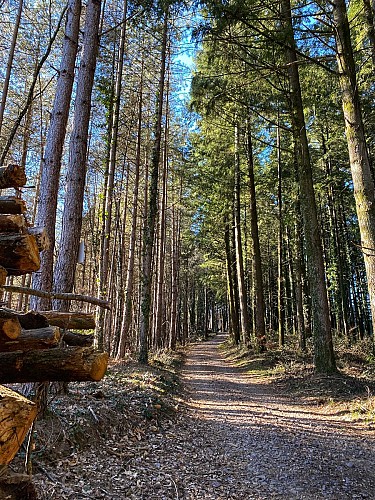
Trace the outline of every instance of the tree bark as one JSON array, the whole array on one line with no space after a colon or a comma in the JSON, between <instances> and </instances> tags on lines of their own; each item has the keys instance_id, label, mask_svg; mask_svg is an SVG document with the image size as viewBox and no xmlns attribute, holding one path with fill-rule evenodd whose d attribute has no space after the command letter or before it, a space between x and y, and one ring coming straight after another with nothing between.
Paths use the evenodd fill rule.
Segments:
<instances>
[{"instance_id":1,"label":"tree bark","mask_svg":"<svg viewBox=\"0 0 375 500\"><path fill-rule=\"evenodd\" d=\"M91 348L69 347L67 348L58 348L42 350L34 350L27 352L22 352L18 351L6 353L0 353L0 383L7 383L40 382L53 381L62 381L66 382L75 381L98 381L102 379L107 369L108 354L96 351Z\"/></svg>"},{"instance_id":2,"label":"tree bark","mask_svg":"<svg viewBox=\"0 0 375 500\"><path fill-rule=\"evenodd\" d=\"M24 352L28 351L53 348L58 346L60 341L61 335L59 327L48 327L29 330L22 330L19 336L13 340L3 340L0 335L0 352L24 351Z\"/></svg>"},{"instance_id":3,"label":"tree bark","mask_svg":"<svg viewBox=\"0 0 375 500\"><path fill-rule=\"evenodd\" d=\"M18 34L21 18L23 7L23 0L19 0L17 15L13 30L12 40L9 52L8 57L6 72L3 85L1 101L0 108L0 136L2 129L5 109L8 93L11 74L16 45Z\"/></svg>"},{"instance_id":4,"label":"tree bark","mask_svg":"<svg viewBox=\"0 0 375 500\"><path fill-rule=\"evenodd\" d=\"M164 14L163 34L161 52L161 66L159 84L157 96L155 123L155 135L151 161L150 190L148 205L147 219L144 226L143 233L142 263L141 280L141 308L139 326L139 350L138 359L140 363L148 363L148 345L150 318L151 302L152 268L152 258L155 234L155 227L158 208L158 183L162 128L163 103L168 33L168 9Z\"/></svg>"},{"instance_id":5,"label":"tree bark","mask_svg":"<svg viewBox=\"0 0 375 500\"><path fill-rule=\"evenodd\" d=\"M265 306L263 280L262 263L260 247L258 224L258 214L256 200L253 152L250 125L248 120L247 127L247 144L248 166L250 200L250 215L251 237L253 250L254 288L255 309L254 313L255 317L255 326L256 330L254 333L257 340L258 347L262 352L265 348L266 339L265 316Z\"/></svg>"},{"instance_id":6,"label":"tree bark","mask_svg":"<svg viewBox=\"0 0 375 500\"><path fill-rule=\"evenodd\" d=\"M56 217L57 201L60 177L61 161L73 86L75 62L78 46L78 40L81 6L81 0L70 0L68 7L61 61L59 74L49 128L47 133L46 146L42 163L39 193L37 206L36 225L44 227L50 242L49 248L42 254L40 271L33 275L33 287L39 290L52 291ZM49 309L52 301L48 298L36 297L31 299L30 305L34 309Z\"/></svg>"},{"instance_id":7,"label":"tree bark","mask_svg":"<svg viewBox=\"0 0 375 500\"><path fill-rule=\"evenodd\" d=\"M342 103L349 154L350 164L354 189L354 194L361 238L361 247L365 263L372 319L372 324L375 325L375 191L374 180L372 175L365 135L360 103L353 52L351 41L349 24L344 0L332 0L336 45L336 54L339 71L339 77L342 95Z\"/></svg>"},{"instance_id":8,"label":"tree bark","mask_svg":"<svg viewBox=\"0 0 375 500\"><path fill-rule=\"evenodd\" d=\"M94 297L84 295L68 293L51 293L43 291L38 290L34 290L30 288L26 287L22 287L10 285L4 285L0 288L14 292L21 293L28 295L33 295L41 297L46 297L66 301L78 301L85 302L100 306L108 309L111 307L108 302Z\"/></svg>"},{"instance_id":9,"label":"tree bark","mask_svg":"<svg viewBox=\"0 0 375 500\"><path fill-rule=\"evenodd\" d=\"M234 170L234 221L235 243L235 249L238 285L239 303L240 307L239 311L240 321L241 338L244 345L250 340L250 324L247 304L247 300L244 273L241 227L241 176L240 167L239 144L239 133L238 126L236 123L235 128L235 147Z\"/></svg>"},{"instance_id":10,"label":"tree bark","mask_svg":"<svg viewBox=\"0 0 375 500\"><path fill-rule=\"evenodd\" d=\"M291 112L292 124L297 153L299 176L300 198L303 221L310 290L312 304L314 349L314 364L317 372L326 373L332 373L336 371L336 367L333 349L332 336L325 276L322 245L318 221L309 150L304 116L299 74L298 63L295 46L290 0L281 0L281 19L284 30L285 42L285 52L290 89Z\"/></svg>"},{"instance_id":11,"label":"tree bark","mask_svg":"<svg viewBox=\"0 0 375 500\"><path fill-rule=\"evenodd\" d=\"M88 0L84 30L83 52L78 77L74 114L74 123L69 146L69 159L64 207L62 221L62 229L58 257L54 272L55 292L71 292L73 289L76 265L82 225L82 214L85 182L87 166L87 156L88 130L90 118L92 92L99 42L98 34L101 10L101 0ZM58 310L69 307L68 303L61 301L57 301Z\"/></svg>"},{"instance_id":12,"label":"tree bark","mask_svg":"<svg viewBox=\"0 0 375 500\"><path fill-rule=\"evenodd\" d=\"M6 387L0 386L0 420L1 424L0 429L0 465L8 464L12 460L19 449L31 425L37 414L37 406L34 402L30 401L23 396Z\"/></svg>"},{"instance_id":13,"label":"tree bark","mask_svg":"<svg viewBox=\"0 0 375 500\"><path fill-rule=\"evenodd\" d=\"M93 345L94 341L94 336L71 331L64 331L62 338L63 342L64 342L69 346L85 347L89 347Z\"/></svg>"},{"instance_id":14,"label":"tree bark","mask_svg":"<svg viewBox=\"0 0 375 500\"><path fill-rule=\"evenodd\" d=\"M48 321L50 325L58 326L65 329L77 329L81 330L88 329L95 329L95 317L93 313L71 312L56 311L50 310L52 311L40 311L40 314L44 316Z\"/></svg>"}]
</instances>

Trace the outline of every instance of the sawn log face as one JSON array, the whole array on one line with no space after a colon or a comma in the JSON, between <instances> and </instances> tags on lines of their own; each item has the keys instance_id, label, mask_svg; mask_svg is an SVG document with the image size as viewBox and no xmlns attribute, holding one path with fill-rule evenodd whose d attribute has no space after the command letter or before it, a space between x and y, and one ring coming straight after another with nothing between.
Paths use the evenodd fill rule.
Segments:
<instances>
[{"instance_id":1,"label":"sawn log face","mask_svg":"<svg viewBox=\"0 0 375 500\"><path fill-rule=\"evenodd\" d=\"M37 405L23 396L5 387L0 386L0 465L8 464L13 458L22 444L26 434L37 414Z\"/></svg>"},{"instance_id":2,"label":"sawn log face","mask_svg":"<svg viewBox=\"0 0 375 500\"><path fill-rule=\"evenodd\" d=\"M27 234L5 233L0 233L0 265L6 269L9 275L20 275L36 271L40 268L40 258L39 251L35 236Z\"/></svg>"}]
</instances>

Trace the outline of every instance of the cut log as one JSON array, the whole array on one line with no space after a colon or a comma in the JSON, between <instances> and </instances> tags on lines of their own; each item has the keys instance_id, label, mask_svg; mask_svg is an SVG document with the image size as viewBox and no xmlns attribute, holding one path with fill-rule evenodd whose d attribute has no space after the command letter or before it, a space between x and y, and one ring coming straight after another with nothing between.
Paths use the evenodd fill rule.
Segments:
<instances>
[{"instance_id":1,"label":"cut log","mask_svg":"<svg viewBox=\"0 0 375 500\"><path fill-rule=\"evenodd\" d=\"M90 313L74 312L68 312L56 311L50 310L52 311L40 311L40 315L41 314L46 317L50 325L53 325L68 329L70 328L75 329L95 329L95 319L94 314Z\"/></svg>"},{"instance_id":2,"label":"cut log","mask_svg":"<svg viewBox=\"0 0 375 500\"><path fill-rule=\"evenodd\" d=\"M17 316L12 313L7 311L4 309L0 309L0 341L3 340L16 339L20 335L21 331L21 326Z\"/></svg>"},{"instance_id":3,"label":"cut log","mask_svg":"<svg viewBox=\"0 0 375 500\"><path fill-rule=\"evenodd\" d=\"M0 232L3 233L7 232L10 233L25 233L27 230L27 223L24 215L16 214L0 214Z\"/></svg>"},{"instance_id":4,"label":"cut log","mask_svg":"<svg viewBox=\"0 0 375 500\"><path fill-rule=\"evenodd\" d=\"M0 213L5 214L24 214L26 211L26 204L24 200L17 198L13 196L0 196Z\"/></svg>"},{"instance_id":5,"label":"cut log","mask_svg":"<svg viewBox=\"0 0 375 500\"><path fill-rule=\"evenodd\" d=\"M37 414L37 405L23 396L6 387L0 386L0 465L8 464L12 460L19 449L26 435L26 434Z\"/></svg>"},{"instance_id":6,"label":"cut log","mask_svg":"<svg viewBox=\"0 0 375 500\"><path fill-rule=\"evenodd\" d=\"M9 165L6 167L0 167L0 189L4 189L13 187L14 188L20 187L25 185L26 181L25 168L20 165Z\"/></svg>"},{"instance_id":7,"label":"cut log","mask_svg":"<svg viewBox=\"0 0 375 500\"><path fill-rule=\"evenodd\" d=\"M8 274L5 268L1 266L0 267L0 286L4 285L6 282L6 278Z\"/></svg>"},{"instance_id":8,"label":"cut log","mask_svg":"<svg viewBox=\"0 0 375 500\"><path fill-rule=\"evenodd\" d=\"M62 341L66 343L68 346L72 346L87 347L92 346L94 342L94 337L93 335L81 334L77 332L69 331L64 331L64 332L62 336Z\"/></svg>"},{"instance_id":9,"label":"cut log","mask_svg":"<svg viewBox=\"0 0 375 500\"><path fill-rule=\"evenodd\" d=\"M0 265L6 269L9 275L20 275L33 272L38 270L40 266L40 259L39 250L37 245L35 236L27 234L5 233L0 233Z\"/></svg>"},{"instance_id":10,"label":"cut log","mask_svg":"<svg viewBox=\"0 0 375 500\"><path fill-rule=\"evenodd\" d=\"M34 227L30 227L28 230L28 234L30 234L34 236L39 250L41 252L49 248L50 244L50 240L49 239L46 231L44 228Z\"/></svg>"},{"instance_id":11,"label":"cut log","mask_svg":"<svg viewBox=\"0 0 375 500\"><path fill-rule=\"evenodd\" d=\"M0 499L13 500L37 500L38 498L37 493L33 484L31 476L24 474L7 473L0 476Z\"/></svg>"},{"instance_id":12,"label":"cut log","mask_svg":"<svg viewBox=\"0 0 375 500\"><path fill-rule=\"evenodd\" d=\"M59 327L47 327L49 328L44 328L28 330L21 330L21 334L17 339L11 340L4 340L0 338L0 352L23 351L28 351L42 349L57 348L60 342L61 336Z\"/></svg>"},{"instance_id":13,"label":"cut log","mask_svg":"<svg viewBox=\"0 0 375 500\"><path fill-rule=\"evenodd\" d=\"M0 353L0 383L60 381L98 381L103 377L106 371L108 362L108 354L96 351L92 348L69 347L67 348L58 348L47 350L36 350L25 352L20 351L5 353Z\"/></svg>"},{"instance_id":14,"label":"cut log","mask_svg":"<svg viewBox=\"0 0 375 500\"><path fill-rule=\"evenodd\" d=\"M45 328L49 326L49 323L46 317L39 313L35 311L29 311L26 313L21 313L5 307L1 307L0 310L0 315L17 318L20 323L22 329L28 330L41 328Z\"/></svg>"}]
</instances>

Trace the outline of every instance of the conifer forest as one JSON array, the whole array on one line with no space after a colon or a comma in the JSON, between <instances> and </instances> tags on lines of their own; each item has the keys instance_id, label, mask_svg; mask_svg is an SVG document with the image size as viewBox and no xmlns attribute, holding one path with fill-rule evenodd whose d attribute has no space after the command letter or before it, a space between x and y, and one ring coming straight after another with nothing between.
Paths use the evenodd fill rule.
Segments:
<instances>
[{"instance_id":1,"label":"conifer forest","mask_svg":"<svg viewBox=\"0 0 375 500\"><path fill-rule=\"evenodd\" d=\"M181 0L0 0L0 384L0 399L8 397L18 437L2 437L1 422L7 410L0 407L0 499L2 464L8 465L18 451L48 391L48 383L100 382L109 366L117 368L132 362L145 371L162 356L180 356L194 341L210 347L214 335L224 336L227 351L268 361L292 354L310 367L308 387L343 376L343 354L347 363L362 359L362 374L350 372L352 386L374 371L375 272L375 5L369 0ZM155 496L142 490L105 494L106 485L83 497L69 491L49 498L172 498L201 499L273 498L260 479L255 497L250 489L219 490L225 479L218 479L217 493L185 489L172 479L170 496ZM275 499L374 498L375 485L368 483L369 496L336 490L310 495L285 489ZM37 404L20 395L11 384L33 384ZM369 399L375 375L365 383ZM89 417L99 420L92 405ZM154 401L153 413L163 405ZM207 351L201 359L213 359Z\"/></svg>"}]
</instances>

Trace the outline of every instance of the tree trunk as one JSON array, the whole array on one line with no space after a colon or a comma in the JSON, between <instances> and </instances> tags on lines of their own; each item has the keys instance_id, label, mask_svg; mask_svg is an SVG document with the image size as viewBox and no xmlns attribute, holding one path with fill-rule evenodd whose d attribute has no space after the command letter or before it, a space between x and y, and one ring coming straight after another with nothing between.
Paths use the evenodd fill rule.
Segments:
<instances>
[{"instance_id":1,"label":"tree trunk","mask_svg":"<svg viewBox=\"0 0 375 500\"><path fill-rule=\"evenodd\" d=\"M322 246L317 214L309 150L307 138L300 84L298 64L295 46L290 0L281 0L281 20L284 28L285 44L285 54L288 67L288 75L290 87L291 115L294 134L297 150L301 207L302 211L308 268L308 274L312 304L314 349L314 363L316 371L322 373L332 373L336 371L336 367L333 349L332 336L326 286Z\"/></svg>"},{"instance_id":2,"label":"tree trunk","mask_svg":"<svg viewBox=\"0 0 375 500\"><path fill-rule=\"evenodd\" d=\"M248 120L247 127L247 145L249 185L250 197L250 214L251 236L253 249L254 289L255 308L254 312L255 318L255 327L256 329L254 333L257 340L258 347L262 352L265 348L266 339L265 316L265 308L262 263L259 238L258 221L258 217L256 199L253 152L250 125Z\"/></svg>"},{"instance_id":3,"label":"tree trunk","mask_svg":"<svg viewBox=\"0 0 375 500\"><path fill-rule=\"evenodd\" d=\"M227 268L228 291L229 305L230 324L231 334L233 338L234 343L238 345L241 339L239 326L238 309L236 306L236 301L235 296L236 292L235 287L236 277L234 276L235 272L235 263L232 258L231 241L231 232L228 219L228 216L225 216L224 224L225 226L225 245Z\"/></svg>"},{"instance_id":4,"label":"tree trunk","mask_svg":"<svg viewBox=\"0 0 375 500\"><path fill-rule=\"evenodd\" d=\"M68 6L64 40L62 50L62 56L53 107L46 142L46 147L42 161L38 201L37 206L36 225L44 227L50 242L50 247L42 254L40 271L33 275L33 287L39 290L52 291L53 275L53 267L55 244L55 237L56 215L58 192L60 178L61 162L72 93L76 57L78 46L78 40L81 6L81 0L70 0ZM52 306L50 298L32 297L30 304L32 309L48 309Z\"/></svg>"},{"instance_id":5,"label":"tree trunk","mask_svg":"<svg viewBox=\"0 0 375 500\"><path fill-rule=\"evenodd\" d=\"M337 53L337 57L342 95L342 101L351 170L354 188L354 194L361 238L361 246L365 263L373 326L375 324L375 194L374 181L371 170L360 104L353 53L350 35L350 31L345 4L344 0L332 0Z\"/></svg>"},{"instance_id":6,"label":"tree trunk","mask_svg":"<svg viewBox=\"0 0 375 500\"><path fill-rule=\"evenodd\" d=\"M113 194L117 156L117 150L119 123L123 73L125 46L125 42L127 26L126 20L127 8L127 0L124 0L122 24L120 39L120 45L118 53L118 63L116 81L116 86L114 100L114 109L112 115L112 121L110 129L110 141L108 170L106 178L106 184L104 192L104 209L102 217L101 253L99 267L99 276L100 280L99 287L99 293L101 297L105 297L108 292L107 288L108 284L109 252L111 233ZM99 348L103 347L105 317L105 310L99 309L97 314L98 318L97 323L96 341Z\"/></svg>"},{"instance_id":7,"label":"tree trunk","mask_svg":"<svg viewBox=\"0 0 375 500\"><path fill-rule=\"evenodd\" d=\"M241 338L244 345L247 344L250 338L250 325L248 312L246 291L244 273L242 243L241 226L241 178L240 165L239 142L239 133L238 126L236 123L235 130L235 148L234 171L234 220L235 242L236 261L237 271L239 302L240 307L239 311L240 315L240 320Z\"/></svg>"},{"instance_id":8,"label":"tree trunk","mask_svg":"<svg viewBox=\"0 0 375 500\"><path fill-rule=\"evenodd\" d=\"M19 0L18 9L16 20L14 25L13 30L12 40L9 52L8 57L6 72L3 85L1 101L0 108L0 137L2 129L6 103L9 87L10 80L13 63L16 45L20 23L23 7L23 0Z\"/></svg>"},{"instance_id":9,"label":"tree trunk","mask_svg":"<svg viewBox=\"0 0 375 500\"><path fill-rule=\"evenodd\" d=\"M69 146L69 159L62 225L62 230L58 256L54 273L55 291L60 292L71 292L73 289L76 265L82 225L82 214L87 162L88 129L90 118L92 90L99 42L98 34L101 10L101 0L88 0L84 31L83 52L79 69L74 112L74 123ZM69 307L65 301L57 301L57 310Z\"/></svg>"},{"instance_id":10,"label":"tree trunk","mask_svg":"<svg viewBox=\"0 0 375 500\"><path fill-rule=\"evenodd\" d=\"M280 347L284 346L285 340L284 304L283 296L284 296L283 262L283 227L282 192L282 160L281 155L280 132L280 128L278 123L277 130L277 152L278 174L278 189L277 193L278 203L278 225L279 223L278 232L278 327L279 345Z\"/></svg>"},{"instance_id":11,"label":"tree trunk","mask_svg":"<svg viewBox=\"0 0 375 500\"><path fill-rule=\"evenodd\" d=\"M163 104L168 33L168 9L164 14L163 37L161 51L161 67L158 92L157 95L157 105L155 125L155 135L151 161L150 190L148 205L148 212L143 231L142 265L141 278L141 306L139 328L139 352L138 359L140 363L148 363L148 343L150 319L151 301L152 267L152 257L155 233L155 227L158 208L158 184L162 126Z\"/></svg>"},{"instance_id":12,"label":"tree trunk","mask_svg":"<svg viewBox=\"0 0 375 500\"><path fill-rule=\"evenodd\" d=\"M143 78L144 60L142 59L140 82L139 86L140 90L138 106L138 117L137 140L135 165L133 197L132 206L132 215L131 230L129 242L128 258L125 287L125 291L124 308L119 342L119 346L117 352L117 358L122 358L125 354L125 345L128 338L131 323L132 315L133 287L134 283L134 270L136 243L136 239L138 216L139 183L140 177L141 150L142 140L142 127L143 89Z\"/></svg>"}]
</instances>

